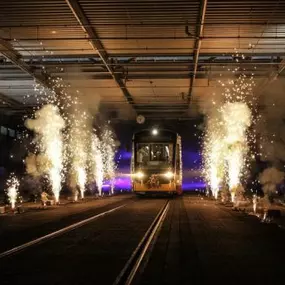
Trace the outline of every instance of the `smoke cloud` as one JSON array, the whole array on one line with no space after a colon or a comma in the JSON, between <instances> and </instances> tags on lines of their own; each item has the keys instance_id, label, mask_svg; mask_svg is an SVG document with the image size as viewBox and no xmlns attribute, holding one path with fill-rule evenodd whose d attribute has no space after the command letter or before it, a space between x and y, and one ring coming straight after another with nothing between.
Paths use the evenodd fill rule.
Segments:
<instances>
[{"instance_id":1,"label":"smoke cloud","mask_svg":"<svg viewBox=\"0 0 285 285\"><path fill-rule=\"evenodd\" d=\"M260 174L259 178L261 185L262 183L262 188L264 195L263 202L263 206L265 210L269 209L272 201L271 199L272 195L276 192L276 186L281 183L284 178L284 173L280 171L274 167L271 167L266 169ZM265 211L264 219L266 219L267 214Z\"/></svg>"},{"instance_id":2,"label":"smoke cloud","mask_svg":"<svg viewBox=\"0 0 285 285\"><path fill-rule=\"evenodd\" d=\"M268 162L272 165L280 169L284 169L285 155L285 102L284 98L285 90L285 81L278 79L266 87L260 98L259 102L260 106L260 118L256 126L258 134L260 138L260 151L261 159Z\"/></svg>"},{"instance_id":3,"label":"smoke cloud","mask_svg":"<svg viewBox=\"0 0 285 285\"><path fill-rule=\"evenodd\" d=\"M260 183L264 186L262 188L265 195L269 195L275 192L276 190L276 186L281 183L284 178L284 173L280 171L274 167L271 167L266 169L260 174L259 179Z\"/></svg>"}]
</instances>

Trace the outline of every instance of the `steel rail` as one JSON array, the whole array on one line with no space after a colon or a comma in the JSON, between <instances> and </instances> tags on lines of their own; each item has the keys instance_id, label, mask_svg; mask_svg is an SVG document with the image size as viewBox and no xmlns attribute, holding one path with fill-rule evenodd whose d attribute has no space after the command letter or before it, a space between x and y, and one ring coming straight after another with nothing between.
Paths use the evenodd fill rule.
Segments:
<instances>
[{"instance_id":1,"label":"steel rail","mask_svg":"<svg viewBox=\"0 0 285 285\"><path fill-rule=\"evenodd\" d=\"M157 235L167 213L169 209L169 199L157 215L145 234L136 248L120 273L113 284L114 285L127 285L131 284L142 263L143 260L150 248L150 246L154 241Z\"/></svg>"},{"instance_id":2,"label":"steel rail","mask_svg":"<svg viewBox=\"0 0 285 285\"><path fill-rule=\"evenodd\" d=\"M100 217L104 216L117 210L127 205L125 204L119 206L114 208L98 214L86 219L85 219L81 221L65 227L59 230L55 231L43 236L33 240L25 243L19 246L17 246L9 250L0 253L0 259L17 253L25 249L34 245L38 244L56 237L65 233L71 231L80 227Z\"/></svg>"}]
</instances>

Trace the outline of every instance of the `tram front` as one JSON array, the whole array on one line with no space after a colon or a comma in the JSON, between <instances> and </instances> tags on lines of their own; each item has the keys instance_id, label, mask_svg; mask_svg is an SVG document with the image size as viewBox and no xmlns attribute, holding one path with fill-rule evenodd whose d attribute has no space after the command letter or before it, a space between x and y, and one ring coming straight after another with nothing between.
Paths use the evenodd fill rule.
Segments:
<instances>
[{"instance_id":1,"label":"tram front","mask_svg":"<svg viewBox=\"0 0 285 285\"><path fill-rule=\"evenodd\" d=\"M136 194L141 195L151 193L181 194L181 140L177 133L167 130L161 130L153 129L151 130L146 130L135 133L133 137L132 148L132 182L133 190Z\"/></svg>"}]
</instances>

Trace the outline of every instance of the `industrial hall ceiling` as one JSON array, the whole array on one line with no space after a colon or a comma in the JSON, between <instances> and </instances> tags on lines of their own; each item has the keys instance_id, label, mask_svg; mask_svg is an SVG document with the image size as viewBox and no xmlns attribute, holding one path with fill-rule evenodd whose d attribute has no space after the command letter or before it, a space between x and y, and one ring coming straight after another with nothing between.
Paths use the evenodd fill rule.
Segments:
<instances>
[{"instance_id":1,"label":"industrial hall ceiling","mask_svg":"<svg viewBox=\"0 0 285 285\"><path fill-rule=\"evenodd\" d=\"M21 113L37 104L35 93L35 81L50 89L52 82L51 78L61 78L71 93L76 91L90 107L96 109L100 106L105 112L117 112L118 116L127 119L141 114L148 118L189 119L196 117L199 104L207 101L212 93L221 90L220 81L230 76L238 77L242 72L246 76L254 75L256 87L255 92L262 92L262 87L275 79L284 77L285 35L285 1L269 0L240 0L230 1L204 0L198 1L190 0L58 0L0 0L0 106L3 112ZM229 74L234 67L234 75Z\"/></svg>"}]
</instances>

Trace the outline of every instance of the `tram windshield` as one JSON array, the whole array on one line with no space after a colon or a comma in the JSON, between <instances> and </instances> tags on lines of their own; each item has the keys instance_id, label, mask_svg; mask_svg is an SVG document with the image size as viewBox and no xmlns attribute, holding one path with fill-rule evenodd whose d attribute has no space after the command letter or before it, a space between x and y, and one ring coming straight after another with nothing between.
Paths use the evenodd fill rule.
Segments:
<instances>
[{"instance_id":1,"label":"tram windshield","mask_svg":"<svg viewBox=\"0 0 285 285\"><path fill-rule=\"evenodd\" d=\"M165 165L167 166L172 164L173 160L173 144L171 143L138 143L137 146L137 150L136 161L139 166L148 166Z\"/></svg>"}]
</instances>

